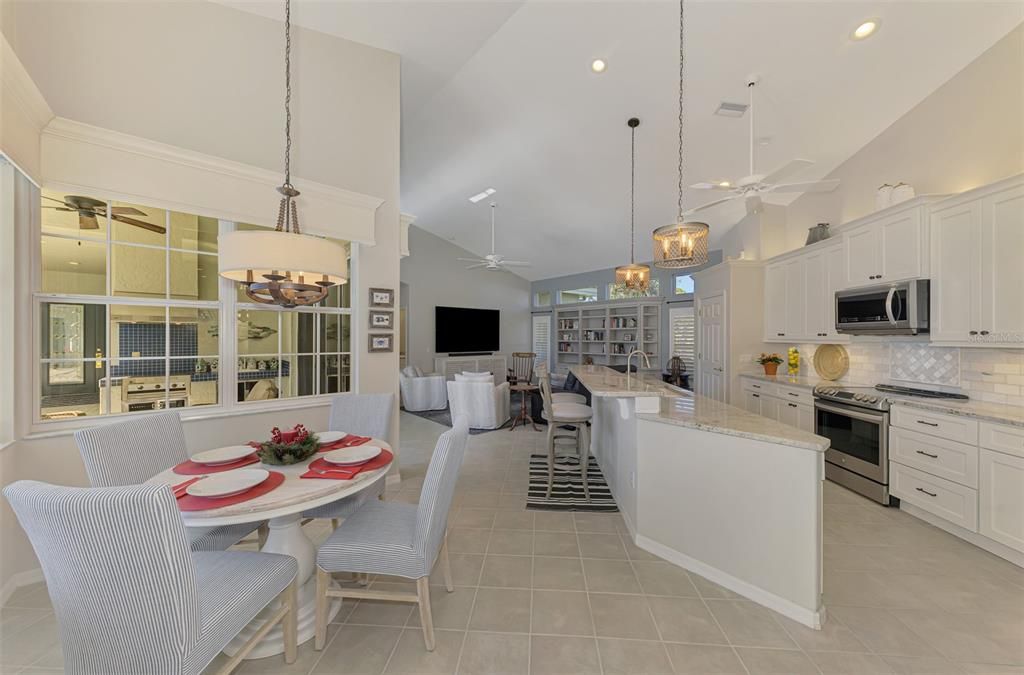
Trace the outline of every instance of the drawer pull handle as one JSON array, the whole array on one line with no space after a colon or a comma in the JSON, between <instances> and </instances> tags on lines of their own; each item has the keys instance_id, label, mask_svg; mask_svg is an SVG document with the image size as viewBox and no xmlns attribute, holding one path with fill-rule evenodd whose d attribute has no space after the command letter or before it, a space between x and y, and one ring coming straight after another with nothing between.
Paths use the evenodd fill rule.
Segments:
<instances>
[{"instance_id":1,"label":"drawer pull handle","mask_svg":"<svg viewBox=\"0 0 1024 675\"><path fill-rule=\"evenodd\" d=\"M759 395L759 394L754 393L753 395L752 393L752 397L757 398L761 397Z\"/></svg>"},{"instance_id":2,"label":"drawer pull handle","mask_svg":"<svg viewBox=\"0 0 1024 675\"><path fill-rule=\"evenodd\" d=\"M795 397L799 397L801 395L798 393L788 392L788 395L791 396Z\"/></svg>"},{"instance_id":3,"label":"drawer pull handle","mask_svg":"<svg viewBox=\"0 0 1024 675\"><path fill-rule=\"evenodd\" d=\"M790 407L796 408L799 406L796 404L792 403L788 403L786 404Z\"/></svg>"},{"instance_id":4,"label":"drawer pull handle","mask_svg":"<svg viewBox=\"0 0 1024 675\"><path fill-rule=\"evenodd\" d=\"M926 490L920 487L917 487L916 490L925 494L932 497L936 497L938 493L933 493Z\"/></svg>"},{"instance_id":5,"label":"drawer pull handle","mask_svg":"<svg viewBox=\"0 0 1024 675\"><path fill-rule=\"evenodd\" d=\"M760 385L753 384L752 387L752 388L759 389L761 388Z\"/></svg>"},{"instance_id":6,"label":"drawer pull handle","mask_svg":"<svg viewBox=\"0 0 1024 675\"><path fill-rule=\"evenodd\" d=\"M922 455L932 458L937 458L940 457L936 454L932 454L921 450L917 450L916 453Z\"/></svg>"},{"instance_id":7,"label":"drawer pull handle","mask_svg":"<svg viewBox=\"0 0 1024 675\"><path fill-rule=\"evenodd\" d=\"M934 427L938 427L939 425L938 423L926 422L928 421L921 420L917 420L917 423L920 424L929 426Z\"/></svg>"}]
</instances>

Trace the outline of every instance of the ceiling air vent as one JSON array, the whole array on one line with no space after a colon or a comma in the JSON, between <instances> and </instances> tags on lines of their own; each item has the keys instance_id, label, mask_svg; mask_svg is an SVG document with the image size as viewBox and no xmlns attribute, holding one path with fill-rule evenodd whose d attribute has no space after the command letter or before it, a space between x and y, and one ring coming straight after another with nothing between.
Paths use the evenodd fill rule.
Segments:
<instances>
[{"instance_id":1,"label":"ceiling air vent","mask_svg":"<svg viewBox=\"0 0 1024 675\"><path fill-rule=\"evenodd\" d=\"M714 114L729 117L742 117L749 107L747 104L724 101L722 101Z\"/></svg>"}]
</instances>

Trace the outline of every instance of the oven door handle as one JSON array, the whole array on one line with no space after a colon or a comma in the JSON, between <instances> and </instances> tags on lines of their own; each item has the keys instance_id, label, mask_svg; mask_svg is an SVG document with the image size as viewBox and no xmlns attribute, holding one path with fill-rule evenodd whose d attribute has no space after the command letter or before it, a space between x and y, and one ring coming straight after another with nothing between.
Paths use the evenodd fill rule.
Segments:
<instances>
[{"instance_id":1,"label":"oven door handle","mask_svg":"<svg viewBox=\"0 0 1024 675\"><path fill-rule=\"evenodd\" d=\"M838 408L816 401L815 406L815 410L821 410L847 416L851 418L883 425L887 413L871 413L856 411L846 408Z\"/></svg>"},{"instance_id":2,"label":"oven door handle","mask_svg":"<svg viewBox=\"0 0 1024 675\"><path fill-rule=\"evenodd\" d=\"M893 300L896 295L896 287L894 286L889 288L885 303L885 310L890 324L894 325L898 324L895 316L893 308Z\"/></svg>"}]
</instances>

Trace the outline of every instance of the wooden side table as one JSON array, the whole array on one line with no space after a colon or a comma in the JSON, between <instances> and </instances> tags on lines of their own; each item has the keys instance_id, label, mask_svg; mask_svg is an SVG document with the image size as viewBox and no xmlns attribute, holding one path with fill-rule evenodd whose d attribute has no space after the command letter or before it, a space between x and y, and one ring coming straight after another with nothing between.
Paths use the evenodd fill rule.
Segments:
<instances>
[{"instance_id":1,"label":"wooden side table","mask_svg":"<svg viewBox=\"0 0 1024 675\"><path fill-rule=\"evenodd\" d=\"M540 390L537 385L526 383L515 384L510 386L511 392L520 392L521 404L520 411L517 417L513 421L510 431L514 430L517 424L521 423L524 427L528 421L536 432L540 430L532 418L529 413L529 402L531 393Z\"/></svg>"}]
</instances>

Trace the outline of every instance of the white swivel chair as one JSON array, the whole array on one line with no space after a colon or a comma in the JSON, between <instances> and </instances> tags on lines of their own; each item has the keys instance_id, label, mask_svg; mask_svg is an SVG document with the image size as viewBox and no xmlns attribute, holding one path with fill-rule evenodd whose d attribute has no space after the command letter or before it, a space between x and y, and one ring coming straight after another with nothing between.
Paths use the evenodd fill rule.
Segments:
<instances>
[{"instance_id":1,"label":"white swivel chair","mask_svg":"<svg viewBox=\"0 0 1024 675\"><path fill-rule=\"evenodd\" d=\"M447 390L445 384L446 380L445 376L440 374L425 374L417 367L408 366L400 372L400 387L402 406L408 411L413 412L444 409L448 405Z\"/></svg>"},{"instance_id":2,"label":"white swivel chair","mask_svg":"<svg viewBox=\"0 0 1024 675\"><path fill-rule=\"evenodd\" d=\"M510 389L507 381L494 385L493 376L488 374L484 376L477 374L470 376L456 373L454 381L447 382L447 389L452 418L463 415L469 420L469 427L475 429L497 429L504 425L510 418Z\"/></svg>"},{"instance_id":3,"label":"white swivel chair","mask_svg":"<svg viewBox=\"0 0 1024 675\"><path fill-rule=\"evenodd\" d=\"M199 675L222 650L265 609L266 631L282 624L286 665L295 662L297 642L297 562L292 556L240 551L193 551L169 485L132 485L102 488L72 488L31 481L17 481L3 490L40 561L59 629L66 673L97 675ZM230 673L263 637L265 630L260 628L217 673Z\"/></svg>"}]
</instances>

